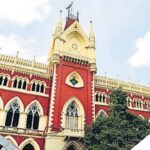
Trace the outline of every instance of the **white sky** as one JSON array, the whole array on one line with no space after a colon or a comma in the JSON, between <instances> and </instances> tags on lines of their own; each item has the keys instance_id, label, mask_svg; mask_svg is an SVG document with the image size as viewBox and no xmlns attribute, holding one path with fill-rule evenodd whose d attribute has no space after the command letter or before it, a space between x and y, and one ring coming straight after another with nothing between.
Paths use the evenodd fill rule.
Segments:
<instances>
[{"instance_id":1,"label":"white sky","mask_svg":"<svg viewBox=\"0 0 150 150\"><path fill-rule=\"evenodd\" d=\"M109 78L116 78L119 74L119 79L127 81L129 78L131 82L140 83L146 85L150 85L150 33L150 0L115 0L111 1L103 0L74 0L74 11L80 10L80 22L87 35L89 30L89 20L93 19L96 36L96 54L97 58L98 74L104 76L106 73ZM59 13L59 9L63 10L64 23L65 22L66 12L65 7L71 2L68 0L6 0L0 0L0 52L11 55L16 55L16 51L20 51L20 57L32 59L35 54L37 61L45 62L47 58L51 39Z\"/></svg>"}]
</instances>

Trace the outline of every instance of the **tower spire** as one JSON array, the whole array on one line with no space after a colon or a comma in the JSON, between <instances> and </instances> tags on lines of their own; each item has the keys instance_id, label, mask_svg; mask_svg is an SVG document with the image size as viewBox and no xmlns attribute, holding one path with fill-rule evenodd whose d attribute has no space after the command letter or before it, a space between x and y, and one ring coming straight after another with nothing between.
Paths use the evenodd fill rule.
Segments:
<instances>
[{"instance_id":1,"label":"tower spire","mask_svg":"<svg viewBox=\"0 0 150 150\"><path fill-rule=\"evenodd\" d=\"M93 46L94 48L95 44L95 35L93 27L93 23L91 19L90 24L90 29L89 40L91 44L91 46Z\"/></svg>"},{"instance_id":2,"label":"tower spire","mask_svg":"<svg viewBox=\"0 0 150 150\"><path fill-rule=\"evenodd\" d=\"M55 36L59 36L62 32L62 25L63 27L62 22L62 10L60 10L60 14L58 20L55 31Z\"/></svg>"}]
</instances>

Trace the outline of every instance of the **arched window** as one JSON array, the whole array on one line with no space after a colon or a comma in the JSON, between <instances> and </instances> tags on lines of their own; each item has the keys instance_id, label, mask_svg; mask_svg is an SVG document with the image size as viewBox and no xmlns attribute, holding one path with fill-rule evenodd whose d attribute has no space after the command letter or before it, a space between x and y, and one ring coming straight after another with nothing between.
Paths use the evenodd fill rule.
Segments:
<instances>
[{"instance_id":1,"label":"arched window","mask_svg":"<svg viewBox=\"0 0 150 150\"><path fill-rule=\"evenodd\" d=\"M3 85L6 86L7 86L8 79L9 78L5 77Z\"/></svg>"},{"instance_id":2,"label":"arched window","mask_svg":"<svg viewBox=\"0 0 150 150\"><path fill-rule=\"evenodd\" d=\"M95 99L97 103L99 99L99 97L98 92L97 94L96 92L96 96Z\"/></svg>"},{"instance_id":3,"label":"arched window","mask_svg":"<svg viewBox=\"0 0 150 150\"><path fill-rule=\"evenodd\" d=\"M0 76L0 85L2 85L3 81L3 76Z\"/></svg>"},{"instance_id":4,"label":"arched window","mask_svg":"<svg viewBox=\"0 0 150 150\"><path fill-rule=\"evenodd\" d=\"M10 106L8 111L7 112L5 124L5 126L16 127L18 126L19 119L20 115L20 112L19 111L20 107L17 102L18 101L14 101Z\"/></svg>"},{"instance_id":5,"label":"arched window","mask_svg":"<svg viewBox=\"0 0 150 150\"><path fill-rule=\"evenodd\" d=\"M127 100L127 106L130 107L131 107L131 100L128 96L126 102Z\"/></svg>"},{"instance_id":6,"label":"arched window","mask_svg":"<svg viewBox=\"0 0 150 150\"><path fill-rule=\"evenodd\" d=\"M35 91L36 87L36 84L34 82L32 86L32 91Z\"/></svg>"},{"instance_id":7,"label":"arched window","mask_svg":"<svg viewBox=\"0 0 150 150\"><path fill-rule=\"evenodd\" d=\"M42 83L40 92L43 93L44 93L44 85Z\"/></svg>"},{"instance_id":8,"label":"arched window","mask_svg":"<svg viewBox=\"0 0 150 150\"><path fill-rule=\"evenodd\" d=\"M102 101L102 95L100 93L99 99L101 103Z\"/></svg>"},{"instance_id":9,"label":"arched window","mask_svg":"<svg viewBox=\"0 0 150 150\"><path fill-rule=\"evenodd\" d=\"M24 81L23 84L23 89L25 90L27 85L26 81Z\"/></svg>"},{"instance_id":10,"label":"arched window","mask_svg":"<svg viewBox=\"0 0 150 150\"><path fill-rule=\"evenodd\" d=\"M78 130L78 111L76 105L74 101L72 101L70 105L68 107L66 111L66 128L69 129L74 130Z\"/></svg>"},{"instance_id":11,"label":"arched window","mask_svg":"<svg viewBox=\"0 0 150 150\"><path fill-rule=\"evenodd\" d=\"M15 79L13 85L14 88L17 88L17 83L18 83L17 79Z\"/></svg>"},{"instance_id":12,"label":"arched window","mask_svg":"<svg viewBox=\"0 0 150 150\"><path fill-rule=\"evenodd\" d=\"M39 123L39 109L36 103L34 103L34 104L30 106L29 111L27 117L26 128L31 129L38 129Z\"/></svg>"},{"instance_id":13,"label":"arched window","mask_svg":"<svg viewBox=\"0 0 150 150\"><path fill-rule=\"evenodd\" d=\"M20 90L22 87L22 80L19 80L18 87Z\"/></svg>"},{"instance_id":14,"label":"arched window","mask_svg":"<svg viewBox=\"0 0 150 150\"><path fill-rule=\"evenodd\" d=\"M104 94L103 97L102 101L104 104L106 100L106 96Z\"/></svg>"},{"instance_id":15,"label":"arched window","mask_svg":"<svg viewBox=\"0 0 150 150\"><path fill-rule=\"evenodd\" d=\"M35 149L32 144L28 143L30 144L25 145L23 149L24 150L35 150Z\"/></svg>"},{"instance_id":16,"label":"arched window","mask_svg":"<svg viewBox=\"0 0 150 150\"><path fill-rule=\"evenodd\" d=\"M36 89L36 92L39 92L40 90L40 86L38 82Z\"/></svg>"}]
</instances>

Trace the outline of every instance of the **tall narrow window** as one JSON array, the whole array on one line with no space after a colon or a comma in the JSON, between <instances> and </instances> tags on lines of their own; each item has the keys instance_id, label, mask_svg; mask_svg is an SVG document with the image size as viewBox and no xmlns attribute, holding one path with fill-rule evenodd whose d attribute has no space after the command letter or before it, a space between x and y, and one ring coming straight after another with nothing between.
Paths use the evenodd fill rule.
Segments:
<instances>
[{"instance_id":1,"label":"tall narrow window","mask_svg":"<svg viewBox=\"0 0 150 150\"><path fill-rule=\"evenodd\" d=\"M27 85L26 81L24 81L23 84L23 89L25 90Z\"/></svg>"},{"instance_id":2,"label":"tall narrow window","mask_svg":"<svg viewBox=\"0 0 150 150\"><path fill-rule=\"evenodd\" d=\"M32 105L31 106L29 109L28 116L27 114L27 119L26 128L31 129L38 129L39 123L39 110L36 103Z\"/></svg>"},{"instance_id":3,"label":"tall narrow window","mask_svg":"<svg viewBox=\"0 0 150 150\"><path fill-rule=\"evenodd\" d=\"M13 85L14 89L15 88L17 87L17 83L18 83L17 79L15 79Z\"/></svg>"},{"instance_id":4,"label":"tall narrow window","mask_svg":"<svg viewBox=\"0 0 150 150\"><path fill-rule=\"evenodd\" d=\"M3 76L0 76L0 85L2 85L3 81Z\"/></svg>"},{"instance_id":5,"label":"tall narrow window","mask_svg":"<svg viewBox=\"0 0 150 150\"><path fill-rule=\"evenodd\" d=\"M36 87L35 83L33 83L32 87L32 91L35 91Z\"/></svg>"},{"instance_id":6,"label":"tall narrow window","mask_svg":"<svg viewBox=\"0 0 150 150\"><path fill-rule=\"evenodd\" d=\"M7 86L8 79L9 78L5 77L3 85L6 86Z\"/></svg>"},{"instance_id":7,"label":"tall narrow window","mask_svg":"<svg viewBox=\"0 0 150 150\"><path fill-rule=\"evenodd\" d=\"M98 102L99 98L99 96L100 95L96 94L96 102Z\"/></svg>"},{"instance_id":8,"label":"tall narrow window","mask_svg":"<svg viewBox=\"0 0 150 150\"><path fill-rule=\"evenodd\" d=\"M8 111L7 112L5 124L5 126L17 127L18 125L20 114L19 110L20 108L17 102L18 101L14 101L10 106Z\"/></svg>"},{"instance_id":9,"label":"tall narrow window","mask_svg":"<svg viewBox=\"0 0 150 150\"><path fill-rule=\"evenodd\" d=\"M24 150L35 150L32 144L28 143L30 144L25 145L23 149Z\"/></svg>"},{"instance_id":10,"label":"tall narrow window","mask_svg":"<svg viewBox=\"0 0 150 150\"><path fill-rule=\"evenodd\" d=\"M66 128L69 129L74 130L78 130L78 110L77 110L75 102L74 101L72 102L71 103L68 107L66 111Z\"/></svg>"},{"instance_id":11,"label":"tall narrow window","mask_svg":"<svg viewBox=\"0 0 150 150\"><path fill-rule=\"evenodd\" d=\"M42 83L40 92L43 93L44 93L44 85Z\"/></svg>"},{"instance_id":12,"label":"tall narrow window","mask_svg":"<svg viewBox=\"0 0 150 150\"><path fill-rule=\"evenodd\" d=\"M22 86L22 80L19 80L18 87L20 90Z\"/></svg>"},{"instance_id":13,"label":"tall narrow window","mask_svg":"<svg viewBox=\"0 0 150 150\"><path fill-rule=\"evenodd\" d=\"M40 86L38 82L36 89L36 92L39 92L40 88Z\"/></svg>"}]
</instances>

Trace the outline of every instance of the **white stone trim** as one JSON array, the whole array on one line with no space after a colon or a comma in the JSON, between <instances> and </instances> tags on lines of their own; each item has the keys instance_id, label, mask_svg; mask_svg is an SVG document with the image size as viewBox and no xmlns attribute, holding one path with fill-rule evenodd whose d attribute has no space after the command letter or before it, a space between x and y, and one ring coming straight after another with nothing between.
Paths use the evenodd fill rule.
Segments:
<instances>
[{"instance_id":1,"label":"white stone trim","mask_svg":"<svg viewBox=\"0 0 150 150\"><path fill-rule=\"evenodd\" d=\"M0 109L3 110L4 106L3 100L1 96L0 97Z\"/></svg>"},{"instance_id":2,"label":"white stone trim","mask_svg":"<svg viewBox=\"0 0 150 150\"><path fill-rule=\"evenodd\" d=\"M94 78L94 74L93 72L93 76L92 87L92 116L94 120L95 118L95 102L94 104L95 100L95 85Z\"/></svg>"},{"instance_id":3,"label":"white stone trim","mask_svg":"<svg viewBox=\"0 0 150 150\"><path fill-rule=\"evenodd\" d=\"M40 115L44 115L43 107L42 106L38 100L34 100L28 104L25 109L25 113L28 113L29 108L32 104L36 103L40 111Z\"/></svg>"},{"instance_id":4,"label":"white stone trim","mask_svg":"<svg viewBox=\"0 0 150 150\"><path fill-rule=\"evenodd\" d=\"M108 114L102 109L100 109L97 113L95 117L97 118L101 113L104 113L107 118L108 116Z\"/></svg>"},{"instance_id":5,"label":"white stone trim","mask_svg":"<svg viewBox=\"0 0 150 150\"><path fill-rule=\"evenodd\" d=\"M24 112L24 106L21 100L17 95L16 97L15 97L8 101L6 105L5 106L4 110L8 110L11 103L15 100L17 100L18 103L20 107L20 112Z\"/></svg>"},{"instance_id":6,"label":"white stone trim","mask_svg":"<svg viewBox=\"0 0 150 150\"><path fill-rule=\"evenodd\" d=\"M54 113L53 115L54 111L54 105L55 101L56 87L57 77L56 68L56 64L54 64L54 71L52 83L51 94L50 105L49 109L50 107L49 116L49 126L51 127L53 124L53 117Z\"/></svg>"},{"instance_id":7,"label":"white stone trim","mask_svg":"<svg viewBox=\"0 0 150 150\"><path fill-rule=\"evenodd\" d=\"M82 78L79 73L75 72L77 71L72 71L74 72L69 73L65 81L66 84L72 87L76 88L80 88L84 87L84 83ZM75 76L78 82L76 85L72 85L70 81L71 77L72 77Z\"/></svg>"},{"instance_id":8,"label":"white stone trim","mask_svg":"<svg viewBox=\"0 0 150 150\"><path fill-rule=\"evenodd\" d=\"M23 150L21 149L23 149L25 145L30 144L28 143L32 144L35 149L36 150L40 150L40 148L36 141L32 138L29 138L25 140L19 145L19 149Z\"/></svg>"},{"instance_id":9,"label":"white stone trim","mask_svg":"<svg viewBox=\"0 0 150 150\"><path fill-rule=\"evenodd\" d=\"M9 140L11 142L17 147L18 147L18 144L15 139L11 136L5 136L5 139Z\"/></svg>"},{"instance_id":10,"label":"white stone trim","mask_svg":"<svg viewBox=\"0 0 150 150\"><path fill-rule=\"evenodd\" d=\"M72 141L68 143L64 146L63 150L67 150L67 147L68 149L71 145L75 146L76 150L83 150L83 149L77 142L73 141Z\"/></svg>"}]
</instances>

